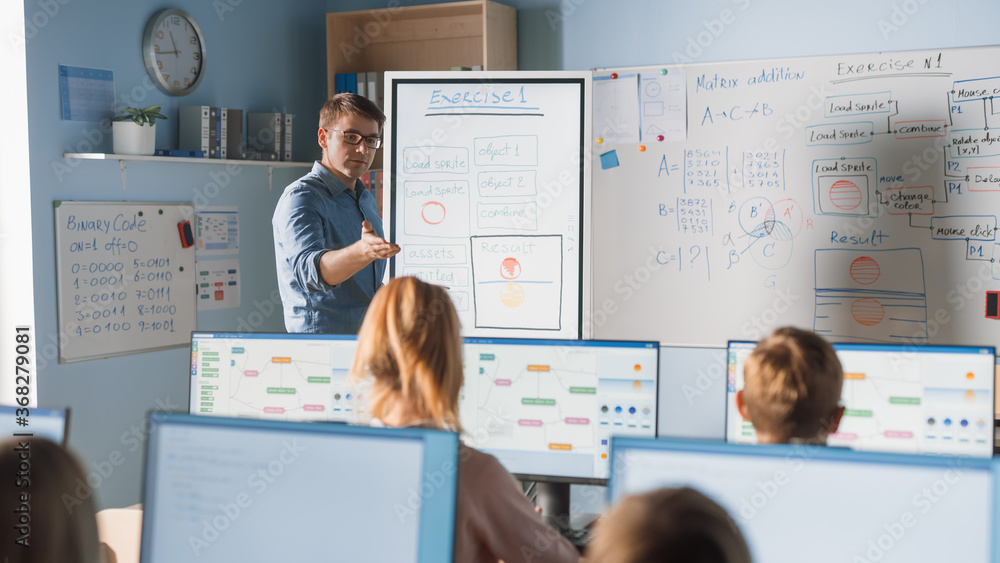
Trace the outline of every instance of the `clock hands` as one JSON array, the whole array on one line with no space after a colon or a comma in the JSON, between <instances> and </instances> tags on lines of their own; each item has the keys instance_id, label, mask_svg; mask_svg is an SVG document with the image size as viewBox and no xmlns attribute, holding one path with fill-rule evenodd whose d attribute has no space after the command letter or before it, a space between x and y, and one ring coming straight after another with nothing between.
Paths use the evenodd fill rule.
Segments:
<instances>
[{"instance_id":1,"label":"clock hands","mask_svg":"<svg viewBox=\"0 0 1000 563\"><path fill-rule=\"evenodd\" d=\"M171 39L172 45L174 50L172 51L176 58L179 58L179 54L177 50L175 41L172 34L172 30L169 33Z\"/></svg>"}]
</instances>

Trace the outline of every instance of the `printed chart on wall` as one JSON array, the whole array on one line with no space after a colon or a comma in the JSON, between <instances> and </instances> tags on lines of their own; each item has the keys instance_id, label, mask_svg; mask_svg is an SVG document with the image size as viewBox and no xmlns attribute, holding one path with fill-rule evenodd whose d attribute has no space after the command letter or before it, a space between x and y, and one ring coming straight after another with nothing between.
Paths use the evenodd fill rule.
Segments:
<instances>
[{"instance_id":1,"label":"printed chart on wall","mask_svg":"<svg viewBox=\"0 0 1000 563\"><path fill-rule=\"evenodd\" d=\"M188 345L191 331L196 327L195 288L195 246L183 244L178 227L194 220L194 207L191 203L161 202L91 202L55 201L55 213L60 362L88 360Z\"/></svg>"},{"instance_id":2,"label":"printed chart on wall","mask_svg":"<svg viewBox=\"0 0 1000 563\"><path fill-rule=\"evenodd\" d=\"M996 235L1000 196L1000 66L1000 46L603 70L595 72L594 135L594 302L596 338L654 338L678 344L719 345L729 339L757 340L781 325L811 328L835 342L999 344L1000 323L985 317L987 291L1000 287L1000 244ZM604 88L612 102L598 104L596 86L623 81ZM622 104L624 84L639 104ZM625 203L617 192L618 186L630 186ZM611 142L597 142L604 130Z\"/></svg>"},{"instance_id":3,"label":"printed chart on wall","mask_svg":"<svg viewBox=\"0 0 1000 563\"><path fill-rule=\"evenodd\" d=\"M589 180L582 151L585 138L589 137L589 72L536 73L532 72L485 73L457 72L452 73L386 73L386 105L389 110L387 159L390 182L390 205L385 216L389 239L403 247L390 266L390 276L412 276L446 287L456 307L466 336L533 336L578 338L586 334L582 322L590 285L584 273L589 271Z\"/></svg>"}]
</instances>

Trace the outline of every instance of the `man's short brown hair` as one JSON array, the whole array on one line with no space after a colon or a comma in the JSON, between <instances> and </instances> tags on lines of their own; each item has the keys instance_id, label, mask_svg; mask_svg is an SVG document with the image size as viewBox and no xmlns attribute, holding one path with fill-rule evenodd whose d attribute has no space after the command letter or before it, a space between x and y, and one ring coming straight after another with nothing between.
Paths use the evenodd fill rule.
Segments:
<instances>
[{"instance_id":1,"label":"man's short brown hair","mask_svg":"<svg viewBox=\"0 0 1000 563\"><path fill-rule=\"evenodd\" d=\"M842 366L831 345L816 333L791 327L778 329L759 343L745 363L743 397L749 417L758 433L765 433L782 442L792 439L813 439L822 435L830 424L841 397L843 382Z\"/></svg>"},{"instance_id":2,"label":"man's short brown hair","mask_svg":"<svg viewBox=\"0 0 1000 563\"><path fill-rule=\"evenodd\" d=\"M381 134L386 118L383 112L371 100L353 93L341 93L335 95L326 101L320 111L319 124L321 128L330 128L345 112L369 118L377 122Z\"/></svg>"}]
</instances>

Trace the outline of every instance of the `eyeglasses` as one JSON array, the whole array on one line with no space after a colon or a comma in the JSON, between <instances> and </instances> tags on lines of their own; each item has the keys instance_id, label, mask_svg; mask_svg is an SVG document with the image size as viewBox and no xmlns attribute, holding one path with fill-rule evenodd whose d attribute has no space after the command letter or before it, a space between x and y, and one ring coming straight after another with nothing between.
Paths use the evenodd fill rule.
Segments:
<instances>
[{"instance_id":1,"label":"eyeglasses","mask_svg":"<svg viewBox=\"0 0 1000 563\"><path fill-rule=\"evenodd\" d=\"M325 129L329 131L340 133L343 141L344 142L351 145L359 145L364 140L366 147L370 149L378 149L381 145L382 141L380 137L376 136L364 136L358 133L331 129Z\"/></svg>"}]
</instances>

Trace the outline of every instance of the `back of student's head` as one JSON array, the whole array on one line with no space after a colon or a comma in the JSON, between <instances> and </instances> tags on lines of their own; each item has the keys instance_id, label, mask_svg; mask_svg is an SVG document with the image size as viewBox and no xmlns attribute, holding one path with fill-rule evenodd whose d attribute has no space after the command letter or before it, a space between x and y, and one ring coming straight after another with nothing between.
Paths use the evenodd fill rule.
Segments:
<instances>
[{"instance_id":1,"label":"back of student's head","mask_svg":"<svg viewBox=\"0 0 1000 563\"><path fill-rule=\"evenodd\" d=\"M758 434L768 435L773 442L786 442L793 439L825 441L828 430L839 422L838 405L843 387L843 372L841 364L831 345L816 333L791 327L779 328L759 343L745 363L743 399L748 416Z\"/></svg>"},{"instance_id":2,"label":"back of student's head","mask_svg":"<svg viewBox=\"0 0 1000 563\"><path fill-rule=\"evenodd\" d=\"M100 544L98 538L95 503L92 491L87 487L87 477L77 459L65 448L47 439L33 438L26 440L7 440L0 442L0 523L0 551L6 556L5 563L92 563L100 561Z\"/></svg>"},{"instance_id":3,"label":"back of student's head","mask_svg":"<svg viewBox=\"0 0 1000 563\"><path fill-rule=\"evenodd\" d=\"M462 342L458 317L451 299L442 287L423 282L413 277L400 277L392 280L377 292L370 305L358 335L358 346L351 372L355 380L373 379L368 406L371 417L381 418L398 402L404 402L412 414L441 428L460 430L458 418L458 395L463 383Z\"/></svg>"},{"instance_id":4,"label":"back of student's head","mask_svg":"<svg viewBox=\"0 0 1000 563\"><path fill-rule=\"evenodd\" d=\"M737 525L722 507L698 491L688 488L664 489L625 498L600 522L586 554L586 560L604 563L642 563L665 562L692 563L750 563L751 559L747 545Z\"/></svg>"}]
</instances>

